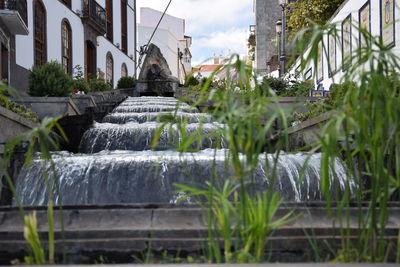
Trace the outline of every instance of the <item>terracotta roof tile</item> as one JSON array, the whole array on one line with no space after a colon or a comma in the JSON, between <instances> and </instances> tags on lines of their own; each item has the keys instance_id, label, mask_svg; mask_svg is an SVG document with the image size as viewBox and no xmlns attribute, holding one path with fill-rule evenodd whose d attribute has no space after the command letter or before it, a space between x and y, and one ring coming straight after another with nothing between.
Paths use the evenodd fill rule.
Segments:
<instances>
[{"instance_id":1,"label":"terracotta roof tile","mask_svg":"<svg viewBox=\"0 0 400 267\"><path fill-rule=\"evenodd\" d=\"M214 71L222 65L202 65L199 67L199 71L201 72L205 72Z\"/></svg>"}]
</instances>

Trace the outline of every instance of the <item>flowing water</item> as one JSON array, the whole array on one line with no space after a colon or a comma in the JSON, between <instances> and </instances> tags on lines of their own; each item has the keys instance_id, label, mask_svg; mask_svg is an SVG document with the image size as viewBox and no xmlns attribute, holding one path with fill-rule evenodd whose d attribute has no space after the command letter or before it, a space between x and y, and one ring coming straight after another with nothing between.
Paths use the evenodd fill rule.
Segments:
<instances>
[{"instance_id":1,"label":"flowing water","mask_svg":"<svg viewBox=\"0 0 400 267\"><path fill-rule=\"evenodd\" d=\"M82 154L72 154L64 152L53 153L54 174L51 164L38 159L21 171L17 184L17 192L23 205L46 205L50 197L44 181L43 172L48 174L49 187L57 202L70 205L134 203L175 203L184 193L177 193L175 184L183 184L202 188L207 180L220 184L226 179L233 177L233 171L227 162L229 151L225 146L223 138L218 134L225 126L214 122L213 118L184 103L179 103L175 98L159 97L141 97L139 98L129 98L104 119L102 123L95 123L92 128L85 133L81 143ZM271 185L284 199L293 201L321 200L320 187L320 154L282 154L277 163L277 178L274 184L270 184L271 171L265 166L273 164L272 155L264 154L259 158L260 163L252 176L246 179L254 190L264 190ZM332 177L332 186L339 187L342 191L345 187L345 171L341 163L337 161L334 168L337 175ZM167 125L163 130L159 130L166 118L174 118L175 123L184 123L185 132L175 124ZM173 150L181 144L192 143L190 147L195 152L177 152ZM153 136L159 136L158 145L152 146ZM303 168L305 161L308 161L307 167Z\"/></svg>"}]
</instances>

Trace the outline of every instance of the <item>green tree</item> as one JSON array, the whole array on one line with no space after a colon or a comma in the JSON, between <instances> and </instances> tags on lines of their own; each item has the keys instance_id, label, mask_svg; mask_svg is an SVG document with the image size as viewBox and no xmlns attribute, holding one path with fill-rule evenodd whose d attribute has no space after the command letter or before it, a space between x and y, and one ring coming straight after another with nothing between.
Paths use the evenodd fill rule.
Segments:
<instances>
[{"instance_id":1,"label":"green tree","mask_svg":"<svg viewBox=\"0 0 400 267\"><path fill-rule=\"evenodd\" d=\"M308 22L311 21L321 25L325 24L331 17L344 1L345 0L298 0L294 2L289 4L289 10L287 13L287 25L289 32L289 38L294 36L294 34L303 28L307 26Z\"/></svg>"}]
</instances>

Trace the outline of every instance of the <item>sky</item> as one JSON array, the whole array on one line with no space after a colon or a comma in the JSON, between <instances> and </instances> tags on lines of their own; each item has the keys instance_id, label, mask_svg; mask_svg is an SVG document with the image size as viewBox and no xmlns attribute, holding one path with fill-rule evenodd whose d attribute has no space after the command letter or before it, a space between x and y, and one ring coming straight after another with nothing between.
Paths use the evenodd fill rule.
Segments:
<instances>
[{"instance_id":1,"label":"sky","mask_svg":"<svg viewBox=\"0 0 400 267\"><path fill-rule=\"evenodd\" d=\"M249 33L249 25L254 24L253 4L253 0L173 0L167 12L169 14L186 20L186 35L193 36L193 43L191 50L193 58L192 63L194 66L205 62L214 56L224 55L225 56L235 53L243 55L247 53L247 41ZM137 7L149 7L163 12L170 0L137 0Z\"/></svg>"}]
</instances>

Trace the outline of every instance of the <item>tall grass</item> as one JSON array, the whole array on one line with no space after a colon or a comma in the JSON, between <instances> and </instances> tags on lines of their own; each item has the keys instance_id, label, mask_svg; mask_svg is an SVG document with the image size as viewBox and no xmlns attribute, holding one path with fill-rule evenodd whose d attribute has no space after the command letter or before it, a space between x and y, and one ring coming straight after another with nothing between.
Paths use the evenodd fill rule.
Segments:
<instances>
[{"instance_id":1,"label":"tall grass","mask_svg":"<svg viewBox=\"0 0 400 267\"><path fill-rule=\"evenodd\" d=\"M14 138L7 142L4 148L4 154L1 162L1 166L4 177L7 183L5 186L11 191L24 223L24 236L29 246L30 255L24 259L27 264L55 264L54 214L53 201L54 201L52 184L55 184L56 191L58 188L58 183L57 178L53 181L49 181L49 174L43 170L43 175L47 190L50 196L50 200L47 209L48 237L48 257L44 257L44 249L40 241L38 232L36 214L26 215L22 204L16 191L15 185L12 176L9 172L9 167L12 163L13 157L19 147L23 147L26 151L24 154L25 160L24 165L31 164L34 157L39 157L45 161L45 164L51 164L54 177L57 177L55 167L49 150L59 149L59 142L61 139L68 140L58 121L61 117L54 118L45 118L34 128ZM59 204L59 219L61 227L62 238L64 241L64 227L62 211L62 206ZM2 90L15 94L14 90L3 86ZM65 263L65 249L63 246L63 259ZM60 135L54 134L57 129Z\"/></svg>"},{"instance_id":2,"label":"tall grass","mask_svg":"<svg viewBox=\"0 0 400 267\"><path fill-rule=\"evenodd\" d=\"M381 37L374 37L362 29L361 34L366 41L366 45L355 50L349 58L345 59L346 71L341 79L333 81L344 85L351 84L343 94L337 94L334 102L339 104L332 113L332 117L324 127L320 135L319 141L310 148L310 152L322 150L321 169L321 190L325 197L328 216L338 218L341 231L341 242L338 248L333 250L334 260L342 262L372 262L399 261L399 240L391 244L386 235L390 201L399 198L400 184L400 65L399 57L389 48L383 45ZM262 196L250 190L248 186L255 169L260 163L260 154L266 151L274 151L272 162L264 161L265 168L271 171L270 185L273 185L276 178L276 164L280 154L284 151L288 151L288 138L287 129L292 118L292 110L285 110L280 107L278 99L269 87L264 90L255 83L256 78L249 67L236 58L232 58L230 63L215 72L204 84L195 104L212 103L213 107L210 111L221 124L226 125L219 130L226 142L228 149L227 165L234 169L234 178L230 177L226 183L218 186L212 180L205 190L178 186L181 191L191 192L189 195L203 195L208 202L209 246L210 260L218 262L232 262L261 261L263 257L260 248L265 246L265 239L256 246L251 232L267 234L274 226L269 217L269 210L273 213L281 203L278 196L272 192L272 186ZM328 53L324 36L331 35L341 44L340 32L337 25L321 25L311 24L311 27L300 31L295 38L296 50L294 54L300 55L300 65L303 72L312 64L317 69L319 44L323 42L323 52L327 57ZM337 176L334 163L338 158L343 160L346 166L347 176L346 190L340 194L332 191L331 176ZM226 90L211 90L210 85L216 73L221 71L227 71ZM357 206L357 237L353 237L351 221L351 209ZM272 147L266 140L277 130L275 125L279 125L280 134L276 146ZM259 226L260 218L266 219L268 226ZM286 222L289 217L284 216L278 224ZM236 71L236 77L230 77L231 69ZM223 246L219 247L219 239L223 239ZM222 247L224 254L218 254ZM334 200L336 209L332 209ZM238 234L245 231L246 235Z\"/></svg>"},{"instance_id":3,"label":"tall grass","mask_svg":"<svg viewBox=\"0 0 400 267\"><path fill-rule=\"evenodd\" d=\"M342 235L341 247L337 251L337 260L348 262L383 262L389 260L388 256L396 254L395 244L389 244L385 234L389 216L388 203L400 189L399 149L400 141L400 96L399 77L400 65L399 57L389 48L384 45L380 37L374 37L368 32L362 29L358 29L365 40L367 40L366 45L355 50L349 58L344 61L346 65L351 64L339 82L343 84L355 82L355 86L348 86L339 106L334 112L332 118L323 129L319 144L323 154L321 165L322 181L322 189L326 198L328 211L331 211L331 193L329 189L329 173L336 158L342 158L346 164L349 179L355 179L357 187L354 193L349 190L337 198L337 216L341 219ZM304 71L307 65L312 64L316 67L318 55L317 51L318 44L323 43L325 54L327 54L323 36L331 35L340 43L339 32L336 25L319 26L314 24L311 28L304 30L296 35L297 51L301 56L301 65ZM358 232L356 240L350 239L350 208L355 204L358 208ZM365 201L368 207L366 213L362 207ZM303 53L308 45L309 53ZM353 29L357 28L354 24Z\"/></svg>"},{"instance_id":4,"label":"tall grass","mask_svg":"<svg viewBox=\"0 0 400 267\"><path fill-rule=\"evenodd\" d=\"M227 65L220 68L216 71L204 82L201 90L196 92L193 106L210 105L208 112L212 114L220 126L217 132L211 134L212 137L223 137L222 146L227 149L225 166L229 174L213 174L211 180L202 188L195 188L183 185L176 185L184 195L183 199L192 198L200 200L200 205L206 201L205 209L208 227L208 258L210 262L224 263L243 262L263 262L265 258L265 252L268 236L277 228L283 225L292 219L292 213L285 214L278 217L276 213L282 202L278 194L272 190L277 174L276 165L282 150L287 150L288 139L287 135L282 134L274 146L278 148L271 158L266 157L262 161L260 156L267 150L272 150L273 145L266 140L275 134L277 124L286 129L289 125L289 115L293 111L282 108L274 91L267 87L262 87L255 82L257 77L250 67L240 60L238 56L233 56ZM200 130L187 136L177 145L176 149L182 152L191 151L191 144L195 143L207 136L201 133L201 123ZM255 172L261 165L265 173L269 173L268 182L271 186L268 191L262 192L254 185ZM211 85L218 72L226 73L225 90L214 90ZM159 131L173 124L184 134L186 123L171 119L164 122ZM157 144L159 135L155 135L153 145Z\"/></svg>"}]
</instances>

